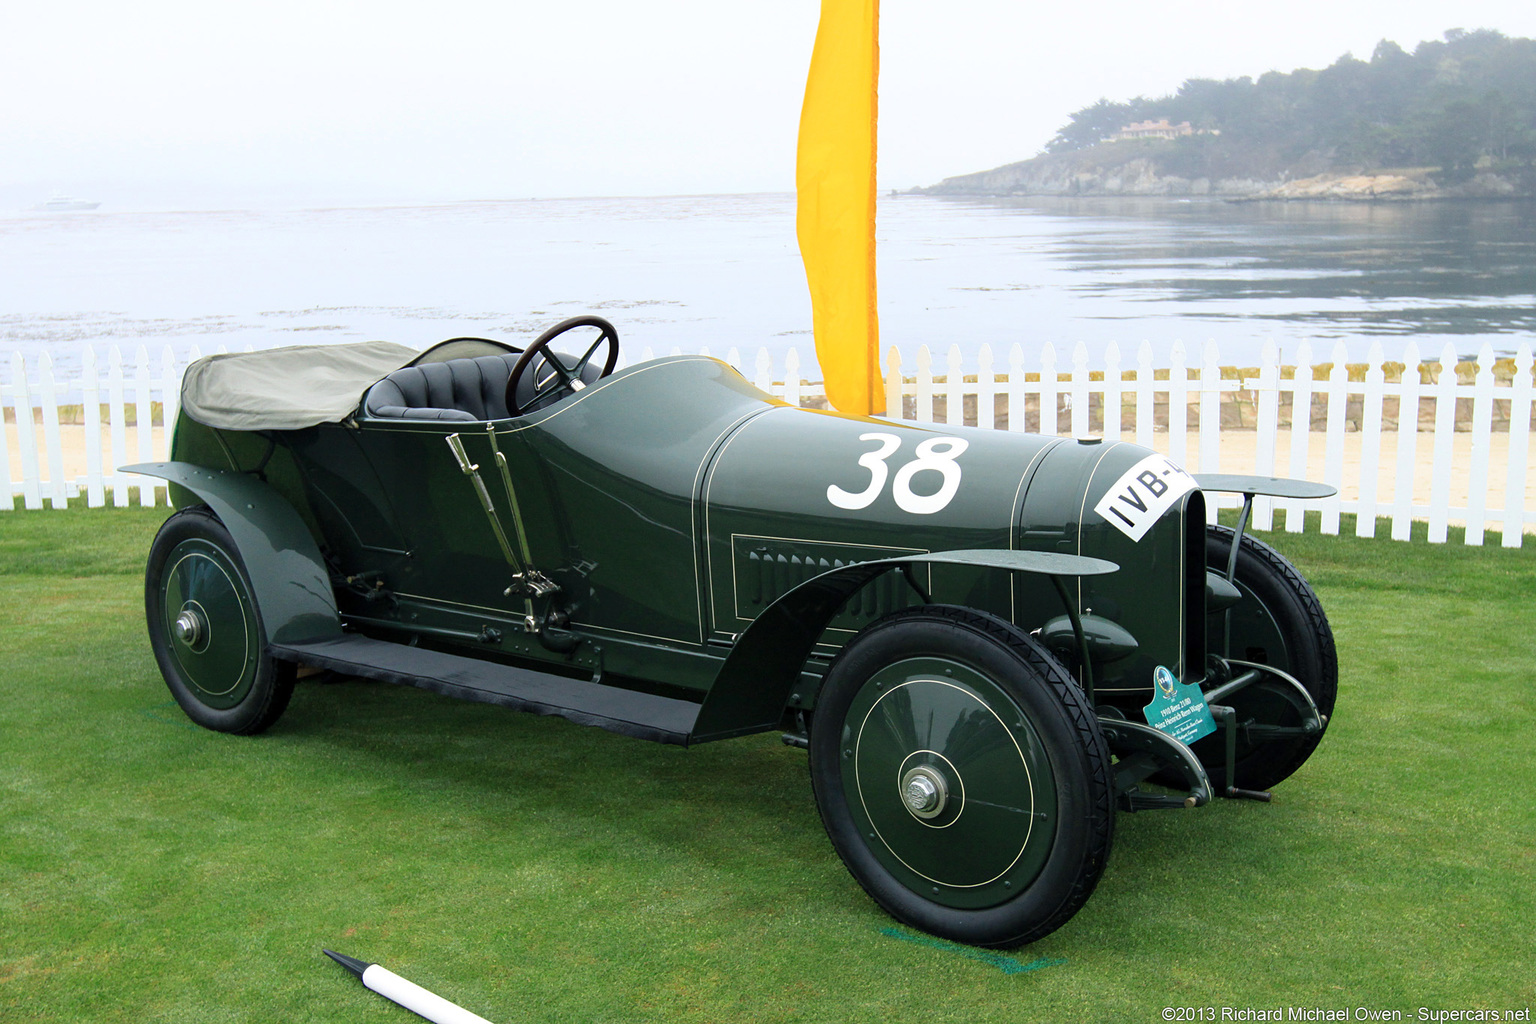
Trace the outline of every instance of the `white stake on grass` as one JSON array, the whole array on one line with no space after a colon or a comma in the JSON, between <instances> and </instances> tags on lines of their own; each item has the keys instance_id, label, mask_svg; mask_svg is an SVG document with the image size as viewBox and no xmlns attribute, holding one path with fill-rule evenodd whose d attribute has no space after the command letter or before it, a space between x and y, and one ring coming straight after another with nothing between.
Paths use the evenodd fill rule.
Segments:
<instances>
[{"instance_id":1,"label":"white stake on grass","mask_svg":"<svg viewBox=\"0 0 1536 1024\"><path fill-rule=\"evenodd\" d=\"M393 973L377 964L367 964L359 960L325 949L324 953L359 977L365 986L436 1024L491 1024L487 1020Z\"/></svg>"}]
</instances>

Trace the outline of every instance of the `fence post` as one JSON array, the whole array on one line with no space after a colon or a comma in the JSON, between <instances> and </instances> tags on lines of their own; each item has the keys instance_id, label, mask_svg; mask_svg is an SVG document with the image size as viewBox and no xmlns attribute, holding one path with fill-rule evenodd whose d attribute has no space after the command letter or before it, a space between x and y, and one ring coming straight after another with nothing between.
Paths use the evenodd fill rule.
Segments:
<instances>
[{"instance_id":1,"label":"fence post","mask_svg":"<svg viewBox=\"0 0 1536 1024\"><path fill-rule=\"evenodd\" d=\"M1207 339L1203 347L1200 390L1199 469L1200 473L1220 473L1220 455L1222 383L1218 348L1214 340ZM1213 515L1216 503L1212 502L1209 509Z\"/></svg>"},{"instance_id":2,"label":"fence post","mask_svg":"<svg viewBox=\"0 0 1536 1024\"><path fill-rule=\"evenodd\" d=\"M904 420L904 385L900 352L896 345L888 347L887 358L887 370L885 380L887 417L897 420Z\"/></svg>"},{"instance_id":3,"label":"fence post","mask_svg":"<svg viewBox=\"0 0 1536 1024\"><path fill-rule=\"evenodd\" d=\"M11 364L19 452L21 463L24 506L28 510L42 509L43 501L40 489L40 473L36 443L36 435L31 398L24 359L19 352L12 352Z\"/></svg>"},{"instance_id":4,"label":"fence post","mask_svg":"<svg viewBox=\"0 0 1536 1024\"><path fill-rule=\"evenodd\" d=\"M1168 387L1169 401L1169 458L1176 465L1183 467L1187 462L1187 422L1188 384L1186 350L1182 340L1176 340L1171 350Z\"/></svg>"},{"instance_id":5,"label":"fence post","mask_svg":"<svg viewBox=\"0 0 1536 1024\"><path fill-rule=\"evenodd\" d=\"M1114 442L1121 440L1121 428L1123 384L1120 351L1117 342L1111 341L1105 350L1105 361L1103 403L1103 434L1107 441Z\"/></svg>"},{"instance_id":6,"label":"fence post","mask_svg":"<svg viewBox=\"0 0 1536 1024\"><path fill-rule=\"evenodd\" d=\"M946 403L946 412L945 423L960 426L965 425L964 408L964 383L962 369L962 356L958 344L951 344L946 358L947 368L944 392Z\"/></svg>"},{"instance_id":7,"label":"fence post","mask_svg":"<svg viewBox=\"0 0 1536 1024\"><path fill-rule=\"evenodd\" d=\"M1421 378L1420 373L1420 355L1416 342L1410 340L1404 352L1404 368L1399 390L1399 411L1397 429L1397 459L1391 539L1407 542L1411 537L1420 405Z\"/></svg>"},{"instance_id":8,"label":"fence post","mask_svg":"<svg viewBox=\"0 0 1536 1024\"><path fill-rule=\"evenodd\" d=\"M771 360L766 348L759 348L755 363L755 370L754 385L761 390L768 393L772 394L772 373Z\"/></svg>"},{"instance_id":9,"label":"fence post","mask_svg":"<svg viewBox=\"0 0 1536 1024\"><path fill-rule=\"evenodd\" d=\"M1020 344L1016 343L1011 346L1009 357L1008 404L1009 428L1010 432L1023 432L1027 431L1026 416L1027 408L1026 385L1023 351Z\"/></svg>"},{"instance_id":10,"label":"fence post","mask_svg":"<svg viewBox=\"0 0 1536 1024\"><path fill-rule=\"evenodd\" d=\"M160 454L161 459L169 460L172 439L177 417L179 413L179 389L181 376L177 371L175 356L169 344L163 347L161 357L162 427Z\"/></svg>"},{"instance_id":11,"label":"fence post","mask_svg":"<svg viewBox=\"0 0 1536 1024\"><path fill-rule=\"evenodd\" d=\"M1343 457L1345 424L1349 393L1348 384L1347 351L1342 341L1337 341L1332 352L1332 366L1328 381L1328 410L1325 437L1324 481L1342 492L1343 484ZM1322 501L1322 534L1339 535L1342 496L1340 492Z\"/></svg>"},{"instance_id":12,"label":"fence post","mask_svg":"<svg viewBox=\"0 0 1536 1024\"><path fill-rule=\"evenodd\" d=\"M1308 479L1312 393L1312 353L1309 341L1303 340L1298 353L1292 386L1293 400L1289 460L1289 476L1298 479ZM1299 533L1304 530L1305 508L1299 501L1289 500L1284 503L1286 514L1286 532Z\"/></svg>"},{"instance_id":13,"label":"fence post","mask_svg":"<svg viewBox=\"0 0 1536 1024\"><path fill-rule=\"evenodd\" d=\"M1071 433L1073 437L1086 437L1091 433L1090 422L1091 407L1089 393L1089 380L1088 357L1086 345L1081 341L1077 341L1073 346L1070 389L1071 403L1070 417Z\"/></svg>"},{"instance_id":14,"label":"fence post","mask_svg":"<svg viewBox=\"0 0 1536 1024\"><path fill-rule=\"evenodd\" d=\"M1279 391L1278 352L1272 339L1266 339L1262 347L1257 390L1257 412L1254 472L1261 476L1275 476L1278 423ZM1254 500L1253 524L1254 530L1267 531L1273 529L1273 498L1259 497Z\"/></svg>"},{"instance_id":15,"label":"fence post","mask_svg":"<svg viewBox=\"0 0 1536 1024\"><path fill-rule=\"evenodd\" d=\"M1044 435L1055 436L1059 434L1058 385L1055 349L1053 343L1047 342L1041 352L1039 411L1040 433Z\"/></svg>"},{"instance_id":16,"label":"fence post","mask_svg":"<svg viewBox=\"0 0 1536 1024\"><path fill-rule=\"evenodd\" d=\"M802 383L800 371L800 358L797 348L791 347L786 355L785 366L785 378L784 400L790 405L797 408L801 406L801 391Z\"/></svg>"},{"instance_id":17,"label":"fence post","mask_svg":"<svg viewBox=\"0 0 1536 1024\"><path fill-rule=\"evenodd\" d=\"M1357 511L1356 537L1375 538L1378 506L1378 488L1384 384L1384 354L1379 340L1373 340L1369 348L1362 407L1359 500Z\"/></svg>"},{"instance_id":18,"label":"fence post","mask_svg":"<svg viewBox=\"0 0 1536 1024\"><path fill-rule=\"evenodd\" d=\"M39 395L43 417L44 447L49 469L50 504L53 509L67 509L68 488L64 477L62 443L59 420L56 383L54 377L51 355L45 350L39 359Z\"/></svg>"},{"instance_id":19,"label":"fence post","mask_svg":"<svg viewBox=\"0 0 1536 1024\"><path fill-rule=\"evenodd\" d=\"M153 432L151 394L147 347L141 344L136 352L135 384L136 438L137 459L140 463L153 461L152 442ZM156 489L150 477L140 477L141 482L138 486L140 507L153 507L156 503Z\"/></svg>"},{"instance_id":20,"label":"fence post","mask_svg":"<svg viewBox=\"0 0 1536 1024\"><path fill-rule=\"evenodd\" d=\"M1504 506L1505 510L1502 543L1504 548L1517 548L1523 545L1527 463L1532 405L1532 350L1529 342L1522 342L1517 350L1510 403L1510 433Z\"/></svg>"},{"instance_id":21,"label":"fence post","mask_svg":"<svg viewBox=\"0 0 1536 1024\"><path fill-rule=\"evenodd\" d=\"M977 352L977 364L978 370L976 396L977 424L978 428L993 429L995 424L994 414L996 383L993 367L993 355L989 345L983 343Z\"/></svg>"},{"instance_id":22,"label":"fence post","mask_svg":"<svg viewBox=\"0 0 1536 1024\"><path fill-rule=\"evenodd\" d=\"M932 370L932 356L926 344L921 344L916 357L917 372L916 377L916 421L923 423L934 423L933 400L934 388Z\"/></svg>"},{"instance_id":23,"label":"fence post","mask_svg":"<svg viewBox=\"0 0 1536 1024\"><path fill-rule=\"evenodd\" d=\"M1464 537L1464 544L1482 546L1485 538L1488 479L1490 454L1492 410L1494 397L1493 363L1495 359L1490 342L1485 342L1479 351L1473 394L1473 407L1466 531Z\"/></svg>"},{"instance_id":24,"label":"fence post","mask_svg":"<svg viewBox=\"0 0 1536 1024\"><path fill-rule=\"evenodd\" d=\"M1446 342L1441 352L1439 378L1434 390L1436 403L1432 470L1431 503L1429 521L1429 542L1434 543L1446 543L1448 535L1449 495L1457 398L1457 356L1450 343Z\"/></svg>"},{"instance_id":25,"label":"fence post","mask_svg":"<svg viewBox=\"0 0 1536 1024\"><path fill-rule=\"evenodd\" d=\"M1199 469L1201 473L1220 473L1221 409L1222 383L1218 349L1214 340L1208 339L1203 347L1200 390ZM1213 524L1218 522L1219 503L1219 499L1208 502L1206 508L1207 522Z\"/></svg>"},{"instance_id":26,"label":"fence post","mask_svg":"<svg viewBox=\"0 0 1536 1024\"><path fill-rule=\"evenodd\" d=\"M129 487L126 481L126 475L121 472L121 467L127 463L125 389L119 348L114 344L109 351L109 374L108 379L109 401L108 411L111 428L111 454L113 473L113 507L127 507L129 503Z\"/></svg>"},{"instance_id":27,"label":"fence post","mask_svg":"<svg viewBox=\"0 0 1536 1024\"><path fill-rule=\"evenodd\" d=\"M5 405L2 391L0 391L0 487L4 487L0 494L0 512L15 511L13 485L9 451L10 444L9 431L5 419ZM19 410L19 402L15 405ZM17 419L19 425L19 413Z\"/></svg>"},{"instance_id":28,"label":"fence post","mask_svg":"<svg viewBox=\"0 0 1536 1024\"><path fill-rule=\"evenodd\" d=\"M1138 349L1138 362L1136 388L1136 444L1149 449L1153 447L1155 431L1155 371L1152 365L1152 349L1149 342L1143 340Z\"/></svg>"},{"instance_id":29,"label":"fence post","mask_svg":"<svg viewBox=\"0 0 1536 1024\"><path fill-rule=\"evenodd\" d=\"M82 387L87 467L87 507L102 507L105 503L102 459L99 378L93 345L84 345L82 353Z\"/></svg>"}]
</instances>

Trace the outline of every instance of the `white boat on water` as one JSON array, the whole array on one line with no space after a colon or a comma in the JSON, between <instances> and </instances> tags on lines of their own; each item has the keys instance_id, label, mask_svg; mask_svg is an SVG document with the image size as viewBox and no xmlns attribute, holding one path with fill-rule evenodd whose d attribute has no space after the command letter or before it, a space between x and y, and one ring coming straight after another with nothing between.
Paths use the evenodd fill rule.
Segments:
<instances>
[{"instance_id":1,"label":"white boat on water","mask_svg":"<svg viewBox=\"0 0 1536 1024\"><path fill-rule=\"evenodd\" d=\"M94 210L101 204L97 201L81 200L56 192L43 202L33 205L30 209L34 211L51 212L64 212Z\"/></svg>"}]
</instances>

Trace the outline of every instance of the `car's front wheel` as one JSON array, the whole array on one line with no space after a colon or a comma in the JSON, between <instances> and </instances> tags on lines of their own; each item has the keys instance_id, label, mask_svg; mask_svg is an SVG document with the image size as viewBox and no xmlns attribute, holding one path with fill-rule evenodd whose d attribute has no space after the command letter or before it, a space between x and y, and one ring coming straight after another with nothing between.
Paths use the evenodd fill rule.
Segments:
<instances>
[{"instance_id":1,"label":"car's front wheel","mask_svg":"<svg viewBox=\"0 0 1536 1024\"><path fill-rule=\"evenodd\" d=\"M904 923L956 941L985 946L1015 946L1040 938L1064 924L1087 901L1103 870L1111 847L1114 821L1110 754L1087 700L1059 662L1023 632L995 616L956 607L935 605L898 612L872 625L846 645L827 673L810 736L811 774L817 802L831 841L851 873L879 905Z\"/></svg>"},{"instance_id":2,"label":"car's front wheel","mask_svg":"<svg viewBox=\"0 0 1536 1024\"><path fill-rule=\"evenodd\" d=\"M152 651L174 699L194 722L217 731L244 734L258 733L275 722L287 706L294 686L295 666L270 657L261 615L237 550L226 528L208 508L196 507L178 512L164 523L151 546L146 572L145 595L147 624Z\"/></svg>"}]
</instances>

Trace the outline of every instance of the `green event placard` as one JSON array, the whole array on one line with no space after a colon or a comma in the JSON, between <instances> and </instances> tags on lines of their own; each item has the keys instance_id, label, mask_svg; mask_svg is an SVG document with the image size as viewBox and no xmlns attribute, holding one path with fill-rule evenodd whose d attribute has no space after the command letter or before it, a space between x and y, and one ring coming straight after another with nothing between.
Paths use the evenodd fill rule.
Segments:
<instances>
[{"instance_id":1,"label":"green event placard","mask_svg":"<svg viewBox=\"0 0 1536 1024\"><path fill-rule=\"evenodd\" d=\"M1144 707L1144 715L1149 725L1188 745L1214 732L1216 725L1199 685L1195 683L1180 683L1168 668L1159 665L1154 672L1155 693L1153 701Z\"/></svg>"}]
</instances>

